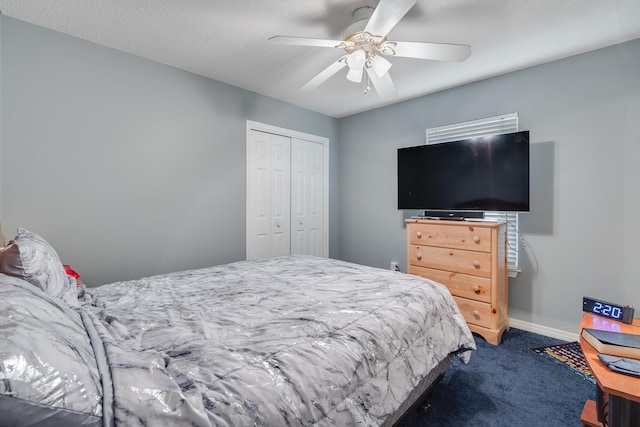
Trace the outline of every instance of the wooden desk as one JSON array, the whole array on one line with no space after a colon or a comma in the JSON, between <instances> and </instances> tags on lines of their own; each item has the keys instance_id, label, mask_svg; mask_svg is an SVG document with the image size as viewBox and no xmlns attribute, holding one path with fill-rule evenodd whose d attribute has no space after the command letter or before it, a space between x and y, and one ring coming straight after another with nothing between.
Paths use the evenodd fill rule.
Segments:
<instances>
[{"instance_id":1,"label":"wooden desk","mask_svg":"<svg viewBox=\"0 0 640 427\"><path fill-rule=\"evenodd\" d=\"M615 373L608 368L599 360L597 351L580 336L580 343L583 352L587 363L592 372L603 395L609 402L616 401L618 407L621 403L631 410L640 413L640 379L631 376ZM627 333L640 334L640 319L635 319L631 325L606 319L589 313L585 313L580 324L580 335L583 328L601 329ZM592 399L585 403L581 417L581 422L587 426L600 427L604 425L598 421L596 403ZM609 427L631 425L628 414L613 423L609 422Z\"/></svg>"}]
</instances>

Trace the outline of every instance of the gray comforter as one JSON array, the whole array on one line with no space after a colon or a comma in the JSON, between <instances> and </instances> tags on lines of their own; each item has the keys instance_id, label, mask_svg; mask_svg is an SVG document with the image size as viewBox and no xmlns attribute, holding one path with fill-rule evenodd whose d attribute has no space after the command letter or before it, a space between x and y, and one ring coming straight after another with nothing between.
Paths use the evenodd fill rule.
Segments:
<instances>
[{"instance_id":1,"label":"gray comforter","mask_svg":"<svg viewBox=\"0 0 640 427\"><path fill-rule=\"evenodd\" d=\"M79 313L94 350L103 394L102 416L105 425L218 425L222 426L351 425L380 425L396 410L425 375L452 352L466 362L476 344L446 287L414 276L322 258L295 256L258 261L245 261L211 268L174 273L86 289L80 308L71 311Z\"/></svg>"}]
</instances>

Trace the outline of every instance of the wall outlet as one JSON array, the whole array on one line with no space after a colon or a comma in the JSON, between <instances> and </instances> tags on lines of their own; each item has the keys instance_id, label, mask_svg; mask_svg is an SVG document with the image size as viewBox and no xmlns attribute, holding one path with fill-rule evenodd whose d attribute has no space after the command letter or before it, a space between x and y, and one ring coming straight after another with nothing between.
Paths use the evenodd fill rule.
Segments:
<instances>
[{"instance_id":1,"label":"wall outlet","mask_svg":"<svg viewBox=\"0 0 640 427\"><path fill-rule=\"evenodd\" d=\"M400 271L399 265L398 262L392 261L390 264L390 270L395 271Z\"/></svg>"}]
</instances>

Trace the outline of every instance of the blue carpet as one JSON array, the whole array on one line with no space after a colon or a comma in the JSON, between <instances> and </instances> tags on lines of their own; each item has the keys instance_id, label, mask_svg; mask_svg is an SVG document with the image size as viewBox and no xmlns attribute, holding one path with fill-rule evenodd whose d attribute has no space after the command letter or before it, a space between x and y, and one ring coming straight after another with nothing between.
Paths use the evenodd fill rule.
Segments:
<instances>
[{"instance_id":1,"label":"blue carpet","mask_svg":"<svg viewBox=\"0 0 640 427\"><path fill-rule=\"evenodd\" d=\"M595 398L595 385L556 363L551 363L530 349L564 343L562 341L512 328L505 333L499 346L489 345L483 338L476 336L477 350L472 353L468 366L456 360L435 390L430 400L431 408L426 414L416 410L408 414L398 427L432 426L453 427L469 426L540 427L582 427L580 417L585 400Z\"/></svg>"}]
</instances>

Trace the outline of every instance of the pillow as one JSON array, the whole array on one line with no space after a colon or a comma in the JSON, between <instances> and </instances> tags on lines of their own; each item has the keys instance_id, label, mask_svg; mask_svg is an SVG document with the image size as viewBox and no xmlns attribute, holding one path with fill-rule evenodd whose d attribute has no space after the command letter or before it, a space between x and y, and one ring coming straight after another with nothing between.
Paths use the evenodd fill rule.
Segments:
<instances>
[{"instance_id":1,"label":"pillow","mask_svg":"<svg viewBox=\"0 0 640 427\"><path fill-rule=\"evenodd\" d=\"M101 379L92 345L79 312L24 280L0 273L0 358L0 425L47 425L51 426L76 425L102 425L102 394Z\"/></svg>"},{"instance_id":2,"label":"pillow","mask_svg":"<svg viewBox=\"0 0 640 427\"><path fill-rule=\"evenodd\" d=\"M22 279L38 287L51 295L61 299L71 306L78 307L77 291L74 285L67 275L58 255L48 242L38 235L18 226L18 233L15 239L0 254L0 272L12 276Z\"/></svg>"}]
</instances>

